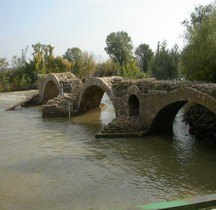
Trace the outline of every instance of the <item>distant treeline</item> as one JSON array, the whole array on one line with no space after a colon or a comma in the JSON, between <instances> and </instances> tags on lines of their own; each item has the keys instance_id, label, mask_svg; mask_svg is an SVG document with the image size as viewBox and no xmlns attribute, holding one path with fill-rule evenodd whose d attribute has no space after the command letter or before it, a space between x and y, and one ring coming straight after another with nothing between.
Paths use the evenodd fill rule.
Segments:
<instances>
[{"instance_id":1,"label":"distant treeline","mask_svg":"<svg viewBox=\"0 0 216 210\"><path fill-rule=\"evenodd\" d=\"M106 45L104 49L109 56L109 60L101 61L94 56L94 54L83 51L77 47L68 48L64 55L60 56L54 56L54 46L39 43L32 45L33 51L31 60L27 60L26 55L28 47L22 51L21 56L13 56L10 66L7 58L0 58L0 91L4 91L24 89L30 89L37 86L37 74L44 74L62 72L71 72L81 79L86 79L95 76L111 76L116 75L128 78L136 79L141 78L153 77L157 79L177 79L181 78L192 80L199 80L216 82L216 6L215 2L208 5L195 7L194 11L191 14L189 20L184 20L182 23L186 30L184 37L186 45L180 50L176 44L170 49L167 48L167 41L158 42L157 48L154 52L147 43L142 43L134 49L132 41L127 32L122 31L110 33L106 39Z\"/></svg>"}]
</instances>

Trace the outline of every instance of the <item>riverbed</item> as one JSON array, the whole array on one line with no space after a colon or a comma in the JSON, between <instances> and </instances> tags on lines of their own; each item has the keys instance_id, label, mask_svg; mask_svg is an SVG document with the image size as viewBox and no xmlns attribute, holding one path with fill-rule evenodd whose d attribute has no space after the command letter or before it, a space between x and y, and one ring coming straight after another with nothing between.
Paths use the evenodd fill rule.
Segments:
<instances>
[{"instance_id":1,"label":"riverbed","mask_svg":"<svg viewBox=\"0 0 216 210\"><path fill-rule=\"evenodd\" d=\"M188 127L182 120L181 111L176 117L173 128L173 135L154 135L136 138L128 138L96 139L95 134L114 117L114 112L108 99L104 97L103 102L108 107L101 112L90 113L84 116L68 119L70 118L42 119L41 106L33 107L19 107L12 111L4 111L10 106L22 100L32 92L29 91L0 93L0 175L1 179L0 186L0 209L9 210L13 209L20 210L66 210L70 209L77 210L102 210L129 207L142 204L194 197L194 196L216 193L216 153L215 148L207 148L198 143L188 132Z\"/></svg>"}]
</instances>

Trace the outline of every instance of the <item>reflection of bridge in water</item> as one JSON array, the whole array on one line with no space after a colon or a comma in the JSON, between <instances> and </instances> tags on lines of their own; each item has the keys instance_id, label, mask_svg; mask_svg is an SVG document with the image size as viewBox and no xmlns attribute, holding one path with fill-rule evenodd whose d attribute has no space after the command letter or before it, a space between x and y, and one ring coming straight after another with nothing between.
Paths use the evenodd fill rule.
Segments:
<instances>
[{"instance_id":1,"label":"reflection of bridge in water","mask_svg":"<svg viewBox=\"0 0 216 210\"><path fill-rule=\"evenodd\" d=\"M112 77L92 78L86 81L84 84L71 73L60 73L58 74L50 74L40 78L39 81L39 97L41 102L44 102L57 96L61 93L62 89L64 93L68 93L72 96L73 100L70 102L77 113L81 114L92 110L100 106L101 100L105 92L109 96L114 108L116 117L126 116L128 117L133 116L138 118L143 125L143 129L149 132L172 129L174 119L179 110L188 102L202 105L216 114L216 84L196 82L176 81L141 80L134 80L124 79L120 77Z\"/></svg>"}]
</instances>

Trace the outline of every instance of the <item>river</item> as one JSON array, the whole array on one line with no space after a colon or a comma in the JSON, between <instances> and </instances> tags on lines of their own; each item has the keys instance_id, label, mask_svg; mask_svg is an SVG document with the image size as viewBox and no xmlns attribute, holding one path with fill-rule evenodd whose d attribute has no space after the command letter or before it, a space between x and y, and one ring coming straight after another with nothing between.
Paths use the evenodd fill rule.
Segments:
<instances>
[{"instance_id":1,"label":"river","mask_svg":"<svg viewBox=\"0 0 216 210\"><path fill-rule=\"evenodd\" d=\"M197 143L193 137L188 134L187 127L181 120L181 113L176 117L173 128L174 135L153 135L141 138L99 139L94 138L95 133L100 131L102 126L112 120L114 114L106 98L107 108L102 113L98 112L73 119L42 119L41 106L33 107L20 107L12 111L4 111L10 106L24 99L31 91L0 93L0 209L9 210L69 210L101 210L130 207L136 205L177 199L190 198L194 196L216 193L216 151L212 148L207 148Z\"/></svg>"}]
</instances>

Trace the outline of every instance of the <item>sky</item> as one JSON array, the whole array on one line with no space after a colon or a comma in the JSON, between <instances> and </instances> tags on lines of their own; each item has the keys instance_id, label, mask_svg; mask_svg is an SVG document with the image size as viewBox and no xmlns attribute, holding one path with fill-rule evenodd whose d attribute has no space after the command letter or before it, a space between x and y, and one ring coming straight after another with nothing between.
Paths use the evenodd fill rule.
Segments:
<instances>
[{"instance_id":1,"label":"sky","mask_svg":"<svg viewBox=\"0 0 216 210\"><path fill-rule=\"evenodd\" d=\"M87 51L94 54L99 59L105 59L108 57L104 49L106 46L106 38L111 32L126 31L131 38L134 48L138 47L142 43L148 44L154 52L159 41L167 40L168 48L172 48L177 43L181 49L184 45L184 39L183 37L185 29L180 23L186 19L190 19L190 15L196 6L208 4L214 2L209 0L0 0L0 58L6 57L9 62L14 55L21 56L21 51L28 46L28 51L27 56L31 59L32 45L39 42L43 44L50 44L55 47L54 52L55 56L60 56L64 54L68 48L78 47L83 51Z\"/></svg>"}]
</instances>

